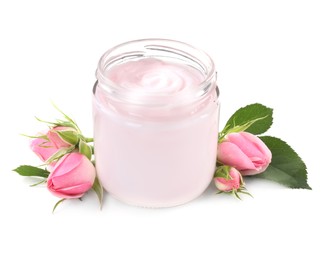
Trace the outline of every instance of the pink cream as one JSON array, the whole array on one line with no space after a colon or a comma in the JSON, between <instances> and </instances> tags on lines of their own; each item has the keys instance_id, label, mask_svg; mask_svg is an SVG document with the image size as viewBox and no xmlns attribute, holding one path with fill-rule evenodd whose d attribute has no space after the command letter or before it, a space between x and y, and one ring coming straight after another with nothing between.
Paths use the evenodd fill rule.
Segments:
<instances>
[{"instance_id":1,"label":"pink cream","mask_svg":"<svg viewBox=\"0 0 323 260\"><path fill-rule=\"evenodd\" d=\"M178 205L189 201L200 195L207 187L211 181L215 170L218 123L218 105L215 79L211 80L208 92L202 97L197 98L193 96L199 93L197 88L206 80L207 75L195 67L176 59L166 59L162 57L146 57L142 58L130 59L113 64L98 72L98 83L94 91L93 103L96 168L101 182L106 190L113 196L127 203L148 207L164 207Z\"/></svg>"}]
</instances>

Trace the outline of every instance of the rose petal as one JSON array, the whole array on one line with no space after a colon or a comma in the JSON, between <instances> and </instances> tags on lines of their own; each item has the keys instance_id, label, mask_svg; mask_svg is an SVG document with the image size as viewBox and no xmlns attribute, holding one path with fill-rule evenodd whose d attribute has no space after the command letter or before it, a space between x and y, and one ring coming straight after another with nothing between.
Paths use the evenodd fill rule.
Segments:
<instances>
[{"instance_id":1,"label":"rose petal","mask_svg":"<svg viewBox=\"0 0 323 260\"><path fill-rule=\"evenodd\" d=\"M243 153L239 147L232 143L224 141L218 145L218 160L222 163L226 165L230 165L239 170L250 169L256 169L256 168L250 159Z\"/></svg>"}]
</instances>

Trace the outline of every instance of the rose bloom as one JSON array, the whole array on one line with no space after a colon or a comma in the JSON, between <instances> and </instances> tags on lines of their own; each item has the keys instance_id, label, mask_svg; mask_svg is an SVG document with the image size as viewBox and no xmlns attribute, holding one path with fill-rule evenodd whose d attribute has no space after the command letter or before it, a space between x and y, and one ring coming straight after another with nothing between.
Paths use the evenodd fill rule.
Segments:
<instances>
[{"instance_id":1,"label":"rose bloom","mask_svg":"<svg viewBox=\"0 0 323 260\"><path fill-rule=\"evenodd\" d=\"M242 183L242 180L241 175L239 171L233 167L232 167L229 169L228 176L229 174L228 178L222 177L217 177L217 174L215 174L214 182L219 191L227 192L239 189Z\"/></svg>"},{"instance_id":2,"label":"rose bloom","mask_svg":"<svg viewBox=\"0 0 323 260\"><path fill-rule=\"evenodd\" d=\"M263 141L256 136L250 133L244 132L240 132L238 133L234 133L228 134L222 142L218 146L218 153L217 157L218 161L223 164L228 165L234 167L241 172L242 175L253 175L258 174L265 171L271 161L272 157L271 151L268 148L263 142Z\"/></svg>"},{"instance_id":3,"label":"rose bloom","mask_svg":"<svg viewBox=\"0 0 323 260\"><path fill-rule=\"evenodd\" d=\"M58 197L63 198L79 198L83 196L93 185L95 179L96 173L95 168L91 161L87 157L80 153L75 152L64 155L61 159L60 158L55 165L47 180L47 187L51 193Z\"/></svg>"}]
</instances>

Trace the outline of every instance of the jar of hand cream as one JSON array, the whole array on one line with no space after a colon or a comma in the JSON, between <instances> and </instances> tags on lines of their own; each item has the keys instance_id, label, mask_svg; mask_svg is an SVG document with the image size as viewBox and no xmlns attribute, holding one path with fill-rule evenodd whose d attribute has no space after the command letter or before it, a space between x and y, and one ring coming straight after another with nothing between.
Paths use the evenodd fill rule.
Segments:
<instances>
[{"instance_id":1,"label":"jar of hand cream","mask_svg":"<svg viewBox=\"0 0 323 260\"><path fill-rule=\"evenodd\" d=\"M97 174L104 188L114 197L129 204L147 207L168 207L185 203L199 196L208 186L212 180L216 164L216 155L219 111L218 90L216 83L216 74L213 62L207 54L187 44L177 41L161 39L145 39L125 43L108 50L100 59L96 73L97 81L93 90L94 145Z\"/></svg>"}]
</instances>

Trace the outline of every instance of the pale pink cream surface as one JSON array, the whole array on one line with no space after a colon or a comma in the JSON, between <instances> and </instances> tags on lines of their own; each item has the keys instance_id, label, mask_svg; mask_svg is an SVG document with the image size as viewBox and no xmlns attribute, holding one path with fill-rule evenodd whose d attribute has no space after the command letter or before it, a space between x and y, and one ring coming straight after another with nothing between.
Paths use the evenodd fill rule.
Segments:
<instances>
[{"instance_id":1,"label":"pale pink cream surface","mask_svg":"<svg viewBox=\"0 0 323 260\"><path fill-rule=\"evenodd\" d=\"M127 62L113 67L107 71L106 76L112 81L120 86L127 88L130 91L136 92L137 95L141 93L144 95L154 93L158 93L171 95L184 90L186 88L196 88L204 79L204 75L194 68L187 66L179 65L178 63L168 62L153 58L147 58L140 60Z\"/></svg>"},{"instance_id":2,"label":"pale pink cream surface","mask_svg":"<svg viewBox=\"0 0 323 260\"><path fill-rule=\"evenodd\" d=\"M172 206L184 203L193 199L202 193L211 182L215 168L218 124L218 104L214 89L202 100L198 102L184 102L183 96L192 94L205 77L199 70L185 64L172 62L153 58L146 59L127 61L109 68L106 72L106 76L114 84L123 88L137 105L117 101L98 87L93 100L95 149L96 165L99 177L105 189L119 199L131 204L150 207L161 207Z\"/></svg>"}]
</instances>

